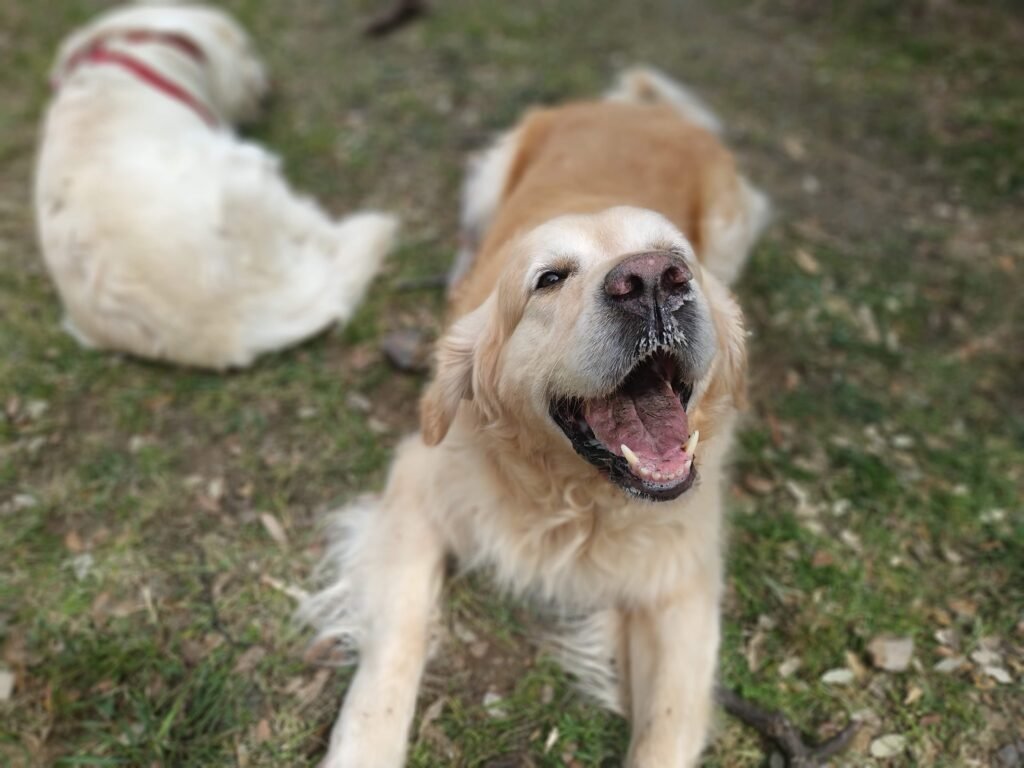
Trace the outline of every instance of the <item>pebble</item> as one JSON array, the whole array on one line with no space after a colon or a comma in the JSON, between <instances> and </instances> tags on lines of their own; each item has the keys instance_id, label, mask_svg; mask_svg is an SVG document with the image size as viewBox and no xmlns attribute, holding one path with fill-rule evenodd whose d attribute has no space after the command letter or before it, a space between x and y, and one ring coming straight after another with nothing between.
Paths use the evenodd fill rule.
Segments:
<instances>
[{"instance_id":1,"label":"pebble","mask_svg":"<svg viewBox=\"0 0 1024 768\"><path fill-rule=\"evenodd\" d=\"M1020 768L1024 762L1024 742L1017 744L1009 743L997 751L997 759L999 768Z\"/></svg>"},{"instance_id":2,"label":"pebble","mask_svg":"<svg viewBox=\"0 0 1024 768\"><path fill-rule=\"evenodd\" d=\"M493 691L488 691L483 698L483 704L489 716L493 718L502 718L506 715L503 703L503 697L499 694Z\"/></svg>"},{"instance_id":3,"label":"pebble","mask_svg":"<svg viewBox=\"0 0 1024 768\"><path fill-rule=\"evenodd\" d=\"M431 346L425 334L421 330L410 328L393 331L387 334L381 342L381 348L390 363L400 371L411 373L422 373L429 369Z\"/></svg>"}]
</instances>

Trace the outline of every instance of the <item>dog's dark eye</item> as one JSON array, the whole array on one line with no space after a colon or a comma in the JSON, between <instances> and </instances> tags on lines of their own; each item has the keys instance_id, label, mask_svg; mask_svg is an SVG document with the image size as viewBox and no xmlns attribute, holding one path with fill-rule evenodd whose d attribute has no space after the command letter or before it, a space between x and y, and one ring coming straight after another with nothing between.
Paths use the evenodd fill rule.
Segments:
<instances>
[{"instance_id":1,"label":"dog's dark eye","mask_svg":"<svg viewBox=\"0 0 1024 768\"><path fill-rule=\"evenodd\" d=\"M567 273L553 270L542 273L537 280L535 288L539 290L552 287L562 282L566 278Z\"/></svg>"}]
</instances>

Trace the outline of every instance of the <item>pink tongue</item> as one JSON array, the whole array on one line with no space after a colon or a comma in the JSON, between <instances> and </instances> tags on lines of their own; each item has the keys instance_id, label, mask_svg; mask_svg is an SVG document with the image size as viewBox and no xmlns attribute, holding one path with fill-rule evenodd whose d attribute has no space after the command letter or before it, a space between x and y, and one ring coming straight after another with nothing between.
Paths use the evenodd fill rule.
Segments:
<instances>
[{"instance_id":1,"label":"pink tongue","mask_svg":"<svg viewBox=\"0 0 1024 768\"><path fill-rule=\"evenodd\" d=\"M643 380L624 387L609 397L587 401L584 410L584 418L595 434L608 450L617 455L622 455L620 445L624 444L636 454L642 467L669 476L682 470L685 460L683 447L689 436L686 413L668 381L656 375L647 375Z\"/></svg>"}]
</instances>

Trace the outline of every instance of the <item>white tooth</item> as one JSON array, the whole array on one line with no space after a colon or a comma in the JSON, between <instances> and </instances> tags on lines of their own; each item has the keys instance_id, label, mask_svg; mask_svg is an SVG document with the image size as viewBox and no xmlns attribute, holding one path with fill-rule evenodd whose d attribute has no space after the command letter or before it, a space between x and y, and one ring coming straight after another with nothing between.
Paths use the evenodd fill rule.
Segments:
<instances>
[{"instance_id":1,"label":"white tooth","mask_svg":"<svg viewBox=\"0 0 1024 768\"><path fill-rule=\"evenodd\" d=\"M652 476L652 479L657 482L661 482L664 478L662 474L662 473L655 471Z\"/></svg>"},{"instance_id":2,"label":"white tooth","mask_svg":"<svg viewBox=\"0 0 1024 768\"><path fill-rule=\"evenodd\" d=\"M640 465L639 457L625 444L621 444L620 449L623 456L627 461L630 467L635 471L639 469Z\"/></svg>"},{"instance_id":3,"label":"white tooth","mask_svg":"<svg viewBox=\"0 0 1024 768\"><path fill-rule=\"evenodd\" d=\"M639 470L641 476L645 478L650 477L651 473L650 469L646 467L641 467Z\"/></svg>"},{"instance_id":4,"label":"white tooth","mask_svg":"<svg viewBox=\"0 0 1024 768\"><path fill-rule=\"evenodd\" d=\"M695 430L691 435L688 441L684 447L684 453L692 457L695 453L699 440L699 430Z\"/></svg>"}]
</instances>

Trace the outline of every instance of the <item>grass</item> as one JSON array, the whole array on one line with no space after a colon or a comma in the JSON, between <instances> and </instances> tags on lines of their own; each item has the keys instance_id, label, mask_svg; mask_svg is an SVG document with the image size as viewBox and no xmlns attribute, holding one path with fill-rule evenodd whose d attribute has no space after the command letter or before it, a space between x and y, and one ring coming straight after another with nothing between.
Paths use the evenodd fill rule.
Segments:
<instances>
[{"instance_id":1,"label":"grass","mask_svg":"<svg viewBox=\"0 0 1024 768\"><path fill-rule=\"evenodd\" d=\"M409 325L437 331L443 306L439 291L399 291L397 281L443 272L455 245L458 188L464 156L532 104L598 93L622 64L648 60L692 82L724 116L746 169L774 198L780 215L738 288L752 331L752 404L735 455L729 585L721 675L726 682L788 712L812 734L827 735L857 712L868 726L841 765L987 765L1024 722L1024 537L1023 240L1018 226L1024 167L1018 135L1024 112L1024 21L1011 3L859 3L838 9L804 2L679 4L656 0L636 4L444 2L424 21L377 43L358 36L374 3L229 2L263 49L279 88L273 109L251 132L282 154L291 179L334 211L374 205L398 210L405 222L402 243L364 307L349 326L227 377L179 370L82 351L58 330L59 306L36 249L27 190L50 57L60 37L100 8L86 0L0 1L0 43L5 49L0 145L0 666L17 676L13 698L0 704L0 765L314 765L350 673L313 667L301 659L306 639L289 621L293 603L280 585L305 585L322 543L316 524L323 512L382 482L393 444L414 425L420 379L392 373L376 348L384 331ZM564 676L529 644L531 615L472 577L450 585L446 622L451 631L425 684L410 759L412 766L611 766L625 750L626 725L574 696ZM706 766L760 766L766 753L752 734L723 718ZM914 664L905 674L872 670L866 647L883 632L914 638ZM972 659L951 675L932 669L946 654L969 655L993 648L1013 682L1000 685ZM883 761L869 756L872 739L893 732L908 739L904 754ZM825 685L822 674L843 666L857 673L850 686ZM284 538L270 536L263 515L279 520Z\"/></svg>"}]
</instances>

